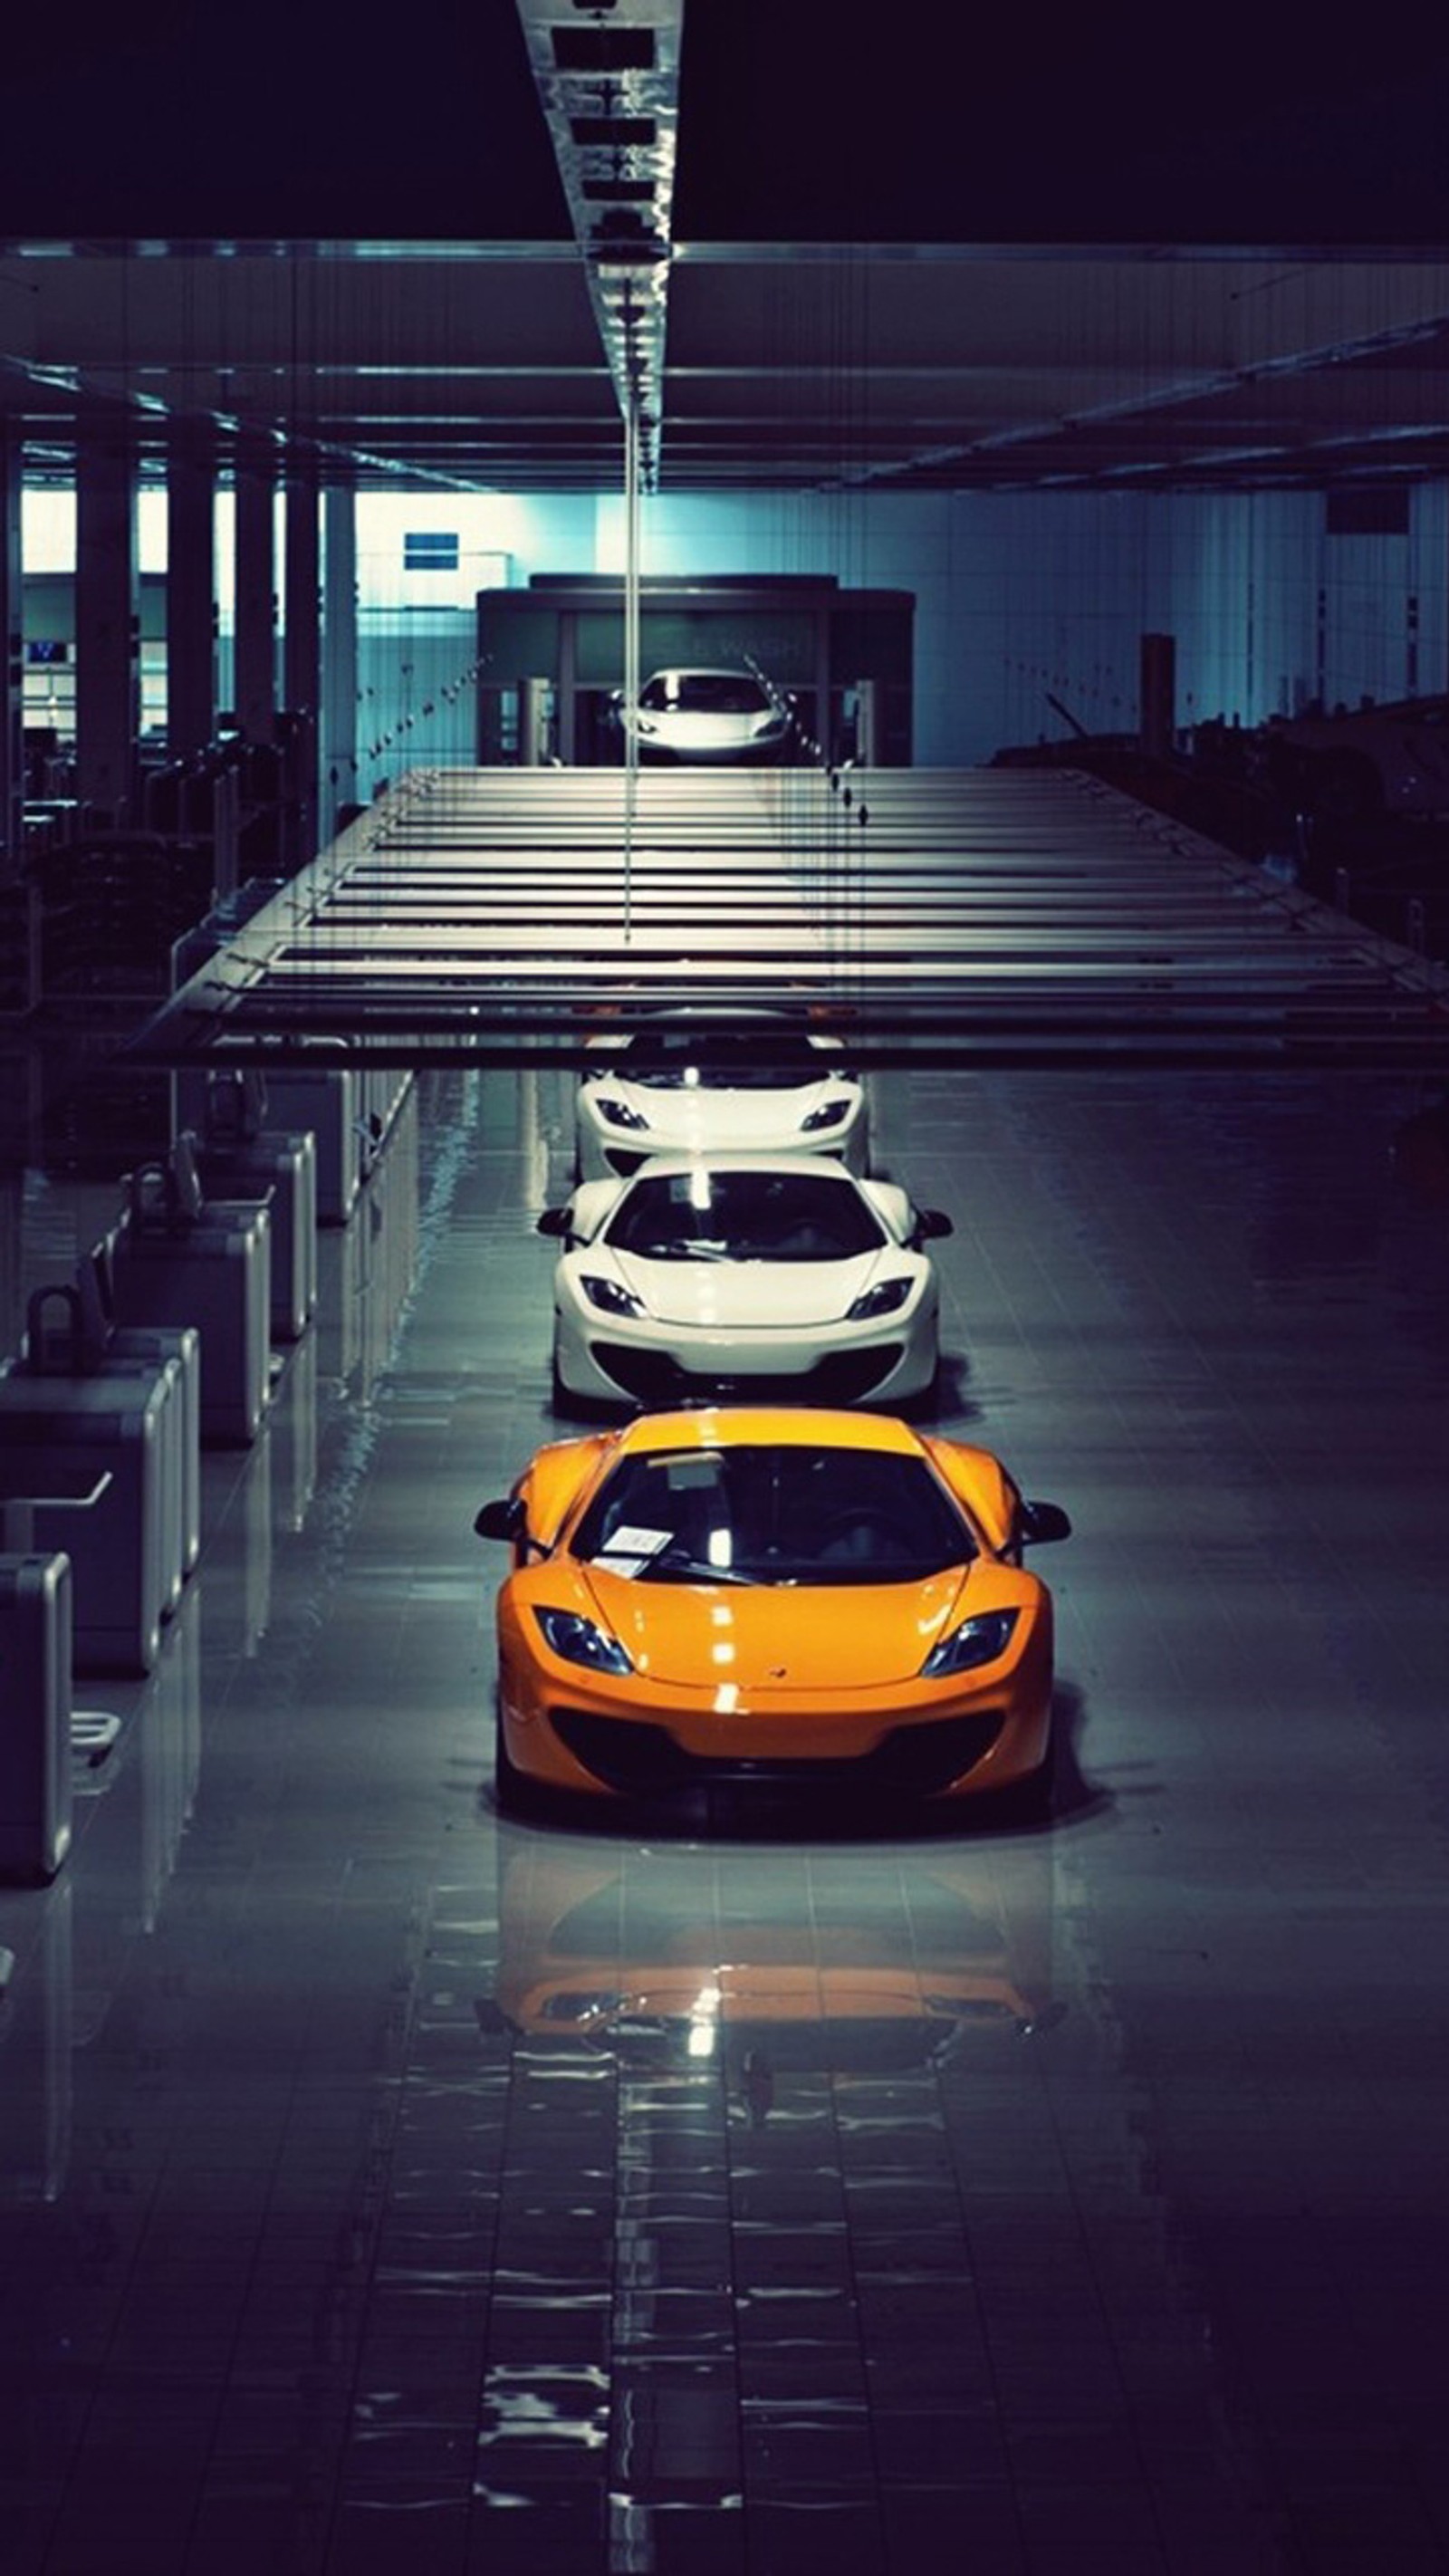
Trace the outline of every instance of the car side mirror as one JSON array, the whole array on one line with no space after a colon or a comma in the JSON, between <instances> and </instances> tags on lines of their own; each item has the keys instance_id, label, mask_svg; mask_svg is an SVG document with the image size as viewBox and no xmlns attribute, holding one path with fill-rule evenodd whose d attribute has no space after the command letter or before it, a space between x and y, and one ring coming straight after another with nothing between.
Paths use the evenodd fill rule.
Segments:
<instances>
[{"instance_id":1,"label":"car side mirror","mask_svg":"<svg viewBox=\"0 0 1449 2576\"><path fill-rule=\"evenodd\" d=\"M1072 1534L1072 1525L1066 1510L1052 1501L1032 1500L1021 1503L1019 1515L1019 1534L1023 1544L1040 1543L1065 1539Z\"/></svg>"},{"instance_id":2,"label":"car side mirror","mask_svg":"<svg viewBox=\"0 0 1449 2576\"><path fill-rule=\"evenodd\" d=\"M488 1500L475 1515L474 1530L480 1536L520 1546L527 1539L526 1507L517 1495Z\"/></svg>"},{"instance_id":3,"label":"car side mirror","mask_svg":"<svg viewBox=\"0 0 1449 2576\"><path fill-rule=\"evenodd\" d=\"M543 1235L553 1237L565 1237L570 1231L570 1209L566 1206L545 1208L537 1220L536 1231Z\"/></svg>"},{"instance_id":4,"label":"car side mirror","mask_svg":"<svg viewBox=\"0 0 1449 2576\"><path fill-rule=\"evenodd\" d=\"M929 1208L915 1210L913 1233L916 1242L945 1237L954 1234L954 1224L952 1218L944 1211Z\"/></svg>"}]
</instances>

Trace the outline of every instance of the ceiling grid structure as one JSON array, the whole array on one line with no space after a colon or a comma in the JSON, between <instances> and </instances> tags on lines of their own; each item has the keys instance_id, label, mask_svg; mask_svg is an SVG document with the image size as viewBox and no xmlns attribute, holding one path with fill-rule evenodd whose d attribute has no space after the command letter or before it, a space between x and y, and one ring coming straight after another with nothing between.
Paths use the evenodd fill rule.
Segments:
<instances>
[{"instance_id":1,"label":"ceiling grid structure","mask_svg":"<svg viewBox=\"0 0 1449 2576\"><path fill-rule=\"evenodd\" d=\"M559 0L517 0L529 57L589 285L589 292L620 411L639 439L639 482L648 490L658 481L663 412L667 296L676 151L683 0L573 0L572 13L561 16Z\"/></svg>"},{"instance_id":2,"label":"ceiling grid structure","mask_svg":"<svg viewBox=\"0 0 1449 2576\"><path fill-rule=\"evenodd\" d=\"M212 222L188 231L158 193L141 98L122 137L134 231L46 230L47 188L30 191L31 229L0 232L0 425L24 447L32 479L65 482L87 431L126 413L143 481L161 482L178 424L215 431L224 468L250 444L353 488L590 496L618 493L630 407L660 496L768 497L789 556L791 510L824 496L821 522L865 555L865 503L922 494L1355 496L1443 486L1449 452L1449 262L1443 240L1168 234L1172 189L1148 196L1163 237L1105 229L1113 189L1078 196L1094 240L1002 186L991 231L972 190L1007 150L1030 176L1028 120L993 137L990 107L1015 65L1039 84L1038 46L981 30L969 152L922 49L846 46L836 10L683 7L683 0L521 0L470 33L460 61L361 134L355 158L381 190L395 136L446 140L472 114L471 224L427 230L437 193L414 189L408 230L367 232L312 226L308 172L267 153L270 225L257 226L244 171L217 168ZM455 923L373 916L359 841L346 834L288 892L286 938L265 910L198 991L161 1014L147 1045L246 1047L275 1008L269 1045L297 1041L295 1002L308 990L332 1042L367 1052L404 989L419 998L418 1047L462 1045L465 1010L535 1046L510 989L559 994L556 1024L581 998L569 960L454 941ZM1348 979L1347 1044L1419 1049L1426 971L1325 916L1316 926L1242 870L1233 900L1243 1024L1210 1040L1271 1058L1283 1035L1248 1000L1250 939L1274 957L1286 994ZM566 795L593 799L590 902L617 876L617 778L519 784L500 771L488 783L405 780L361 826L368 853L428 884L434 821L452 797L481 890L521 798L528 867L547 819L569 848ZM1109 986L1073 952L1071 922L1010 841L1030 968L973 995L978 847L961 812L960 917L930 950L938 1042L957 1056L1024 1043L1026 987L1052 970L1105 1002ZM788 851L795 878L851 890L861 921L884 922L884 815L898 806L903 850L923 831L937 877L945 863L904 781L858 777L849 832L833 782L791 776L763 791L811 818ZM649 781L629 966L641 973L655 875L689 865L699 807L679 782ZM1202 957L1121 980L1119 1042L1140 1050L1210 1044L1179 1006ZM1086 48L1080 89L1043 129L1062 169L1114 136L1124 170L1136 145L1164 169L1162 139L1125 133L1118 87L1094 136ZM755 938L706 875L698 889L697 949L757 977ZM889 962L888 943L871 951L877 1047L887 995L906 1040L925 1042L919 990ZM1084 881L1107 809L1080 780L1060 811ZM297 33L269 110L303 121L312 36ZM828 918L811 956L838 1001L855 970ZM1303 69L1258 43L1255 76L1301 102ZM659 950L648 976L689 986L700 957ZM1214 61L1202 87L1231 119L1236 93ZM1202 843L1193 855L1220 889L1234 863ZM1224 165L1250 171L1255 107ZM1121 878L1124 958L1137 932L1131 876ZM1211 973L1222 1014L1234 989L1225 946ZM604 905L599 927L605 987L618 971ZM1046 538L1029 572L1058 579L1063 567ZM352 92L317 37L336 108ZM747 798L735 859L757 865ZM311 176L331 168L327 122ZM261 34L234 76L247 91ZM131 94L117 62L116 115Z\"/></svg>"},{"instance_id":3,"label":"ceiling grid structure","mask_svg":"<svg viewBox=\"0 0 1449 2576\"><path fill-rule=\"evenodd\" d=\"M749 1008L772 1000L823 1016L862 1064L1166 1064L1432 1068L1449 1050L1449 973L1079 771L641 773L626 901L622 853L623 771L415 772L222 945L126 1051L148 1062L368 1062L581 1063L590 1038L624 1028L647 1007ZM539 932L541 870L547 872L547 932Z\"/></svg>"},{"instance_id":4,"label":"ceiling grid structure","mask_svg":"<svg viewBox=\"0 0 1449 2576\"><path fill-rule=\"evenodd\" d=\"M32 479L66 481L85 425L130 411L143 479L161 480L169 428L177 420L299 447L362 489L440 484L521 494L618 490L622 444L614 362L647 347L651 391L662 362L662 414L650 434L659 490L667 494L954 491L1316 492L1442 481L1449 456L1449 257L1420 250L1366 255L1054 245L753 243L658 237L654 195L639 260L597 240L340 242L0 243L0 416L25 444ZM597 296L646 293L650 327L601 339Z\"/></svg>"}]
</instances>

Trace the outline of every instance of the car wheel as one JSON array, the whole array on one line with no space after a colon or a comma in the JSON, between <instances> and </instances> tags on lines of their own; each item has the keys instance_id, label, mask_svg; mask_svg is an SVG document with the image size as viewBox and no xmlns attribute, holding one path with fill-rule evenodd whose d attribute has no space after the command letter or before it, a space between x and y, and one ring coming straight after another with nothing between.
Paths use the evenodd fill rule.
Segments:
<instances>
[{"instance_id":1,"label":"car wheel","mask_svg":"<svg viewBox=\"0 0 1449 2576\"><path fill-rule=\"evenodd\" d=\"M516 1815L526 1810L529 1794L529 1785L513 1763L507 1749L500 1701L495 1698L494 1743L494 1791L496 1807L501 1814Z\"/></svg>"},{"instance_id":2,"label":"car wheel","mask_svg":"<svg viewBox=\"0 0 1449 2576\"><path fill-rule=\"evenodd\" d=\"M903 1402L900 1409L911 1422L933 1420L940 1411L942 1399L941 1365L938 1357L926 1384Z\"/></svg>"},{"instance_id":3,"label":"car wheel","mask_svg":"<svg viewBox=\"0 0 1449 2576\"><path fill-rule=\"evenodd\" d=\"M1056 1731L1054 1725L1049 1734L1045 1757L1036 1771L998 1793L997 1812L1003 1822L1039 1827L1050 1822L1055 1810L1057 1783L1057 1757Z\"/></svg>"},{"instance_id":4,"label":"car wheel","mask_svg":"<svg viewBox=\"0 0 1449 2576\"><path fill-rule=\"evenodd\" d=\"M551 1363L550 1405L553 1415L560 1420L577 1424L609 1420L615 1417L624 1400L613 1406L603 1399L577 1393L568 1386L560 1372L556 1348Z\"/></svg>"},{"instance_id":5,"label":"car wheel","mask_svg":"<svg viewBox=\"0 0 1449 2576\"><path fill-rule=\"evenodd\" d=\"M555 1339L551 1361L551 1409L555 1416L568 1418L574 1410L575 1401L565 1383L560 1370L557 1343Z\"/></svg>"}]
</instances>

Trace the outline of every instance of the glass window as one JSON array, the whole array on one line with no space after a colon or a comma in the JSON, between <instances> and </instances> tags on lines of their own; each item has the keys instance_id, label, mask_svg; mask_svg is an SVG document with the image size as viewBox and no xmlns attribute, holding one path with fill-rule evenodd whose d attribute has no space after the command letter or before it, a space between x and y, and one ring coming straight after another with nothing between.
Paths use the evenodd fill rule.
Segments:
<instances>
[{"instance_id":1,"label":"glass window","mask_svg":"<svg viewBox=\"0 0 1449 2576\"><path fill-rule=\"evenodd\" d=\"M763 1015L757 1024L719 1025L701 1016L638 1029L618 1052L611 1070L629 1081L659 1088L693 1086L702 1081L719 1087L759 1089L793 1087L831 1077L839 1079L846 1071L831 1043L816 1039L802 1024Z\"/></svg>"},{"instance_id":2,"label":"glass window","mask_svg":"<svg viewBox=\"0 0 1449 2576\"><path fill-rule=\"evenodd\" d=\"M696 1580L810 1586L915 1581L973 1560L978 1550L969 1527L924 1458L892 1452L805 1444L773 1447L741 1445L636 1454L622 1459L586 1511L571 1546L575 1556L645 1580Z\"/></svg>"},{"instance_id":3,"label":"glass window","mask_svg":"<svg viewBox=\"0 0 1449 2576\"><path fill-rule=\"evenodd\" d=\"M843 1260L880 1249L886 1238L877 1216L849 1179L807 1170L793 1174L704 1167L636 1182L610 1220L605 1237L614 1249L648 1259L796 1262Z\"/></svg>"},{"instance_id":4,"label":"glass window","mask_svg":"<svg viewBox=\"0 0 1449 2576\"><path fill-rule=\"evenodd\" d=\"M747 674L711 671L665 671L654 674L641 689L639 703L644 709L657 712L705 714L767 714L771 702L763 687Z\"/></svg>"}]
</instances>

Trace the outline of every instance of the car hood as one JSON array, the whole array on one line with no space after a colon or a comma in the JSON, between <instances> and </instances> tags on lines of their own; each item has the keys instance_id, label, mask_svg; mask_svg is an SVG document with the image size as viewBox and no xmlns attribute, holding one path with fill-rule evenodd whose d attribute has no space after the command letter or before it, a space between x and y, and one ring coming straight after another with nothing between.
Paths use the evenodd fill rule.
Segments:
<instances>
[{"instance_id":1,"label":"car hood","mask_svg":"<svg viewBox=\"0 0 1449 2576\"><path fill-rule=\"evenodd\" d=\"M927 1653L955 1614L970 1575L957 1566L921 1582L817 1587L729 1585L627 1577L593 1566L579 1570L603 1620L627 1651L638 1672L653 1682L682 1687L732 1686L751 1695L880 1689L916 1678Z\"/></svg>"},{"instance_id":2,"label":"car hood","mask_svg":"<svg viewBox=\"0 0 1449 2576\"><path fill-rule=\"evenodd\" d=\"M615 1252L613 1259L620 1279L642 1302L649 1316L665 1324L727 1330L801 1327L840 1321L882 1268L883 1249L835 1261L717 1261L708 1259L652 1260Z\"/></svg>"},{"instance_id":3,"label":"car hood","mask_svg":"<svg viewBox=\"0 0 1449 2576\"><path fill-rule=\"evenodd\" d=\"M830 1078L774 1088L728 1088L722 1085L679 1086L610 1082L610 1092L626 1100L645 1121L656 1144L651 1149L696 1152L710 1148L758 1148L769 1142L823 1144L843 1133L852 1121L847 1115L832 1129L805 1131L804 1120L818 1107L842 1098L853 1112L859 1096ZM608 1129L611 1141L635 1146L640 1131Z\"/></svg>"},{"instance_id":4,"label":"car hood","mask_svg":"<svg viewBox=\"0 0 1449 2576\"><path fill-rule=\"evenodd\" d=\"M682 709L665 711L644 709L636 720L643 739L653 736L671 742L695 742L703 744L746 742L783 729L784 717L766 708L732 713Z\"/></svg>"}]
</instances>

